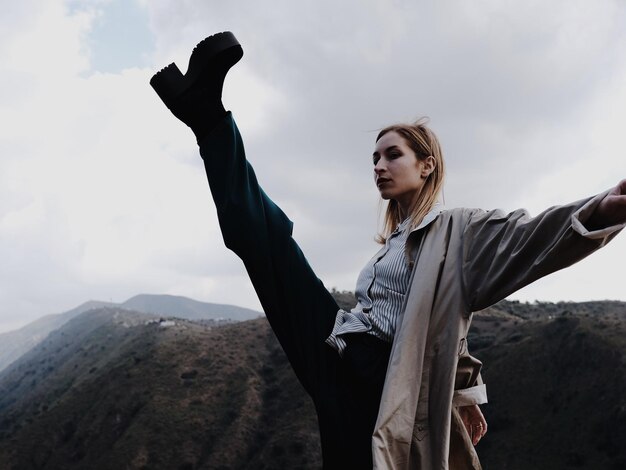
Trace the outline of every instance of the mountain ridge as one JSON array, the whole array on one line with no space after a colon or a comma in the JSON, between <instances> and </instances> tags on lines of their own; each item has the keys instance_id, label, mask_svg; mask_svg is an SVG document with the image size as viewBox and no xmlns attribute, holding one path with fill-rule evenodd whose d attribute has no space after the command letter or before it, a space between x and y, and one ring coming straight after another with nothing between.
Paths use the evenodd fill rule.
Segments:
<instances>
[{"instance_id":1,"label":"mountain ridge","mask_svg":"<svg viewBox=\"0 0 626 470\"><path fill-rule=\"evenodd\" d=\"M264 314L251 309L231 305L203 302L181 296L162 294L138 294L121 303L117 303L94 300L87 301L65 312L46 315L16 330L0 333L0 372L6 367L44 339L50 332L56 330L72 318L91 309L105 307L117 307L149 313L193 319L226 319L236 321L241 321L255 318Z\"/></svg>"}]
</instances>

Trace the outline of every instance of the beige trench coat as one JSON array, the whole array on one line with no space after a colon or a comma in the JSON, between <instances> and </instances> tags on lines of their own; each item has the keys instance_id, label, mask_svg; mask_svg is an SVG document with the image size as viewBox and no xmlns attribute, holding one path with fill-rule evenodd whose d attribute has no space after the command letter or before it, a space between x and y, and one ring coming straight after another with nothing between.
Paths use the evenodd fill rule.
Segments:
<instances>
[{"instance_id":1,"label":"beige trench coat","mask_svg":"<svg viewBox=\"0 0 626 470\"><path fill-rule=\"evenodd\" d=\"M398 320L392 351L372 443L374 469L464 470L481 468L476 452L456 410L457 406L486 401L484 389L476 375L480 362L474 362L467 352L466 338L473 312L489 306L542 276L571 265L607 243L624 225L589 232L583 225L606 192L598 196L563 206L554 207L531 219L523 209L505 215L501 210L488 212L472 209L458 209L431 212L407 240L407 259L414 266L403 314Z\"/></svg>"}]
</instances>

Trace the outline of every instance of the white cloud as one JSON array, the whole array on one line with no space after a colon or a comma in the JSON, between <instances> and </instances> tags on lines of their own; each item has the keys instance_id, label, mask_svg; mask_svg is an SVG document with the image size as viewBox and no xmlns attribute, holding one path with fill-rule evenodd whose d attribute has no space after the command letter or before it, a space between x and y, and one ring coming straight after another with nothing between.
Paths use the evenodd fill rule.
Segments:
<instances>
[{"instance_id":1,"label":"white cloud","mask_svg":"<svg viewBox=\"0 0 626 470\"><path fill-rule=\"evenodd\" d=\"M352 289L359 269L374 251L378 195L372 182L370 156L377 127L427 114L442 141L449 171L446 198L449 205L514 208L526 205L534 214L548 205L582 197L601 190L626 175L621 126L626 117L626 33L621 26L626 14L624 3L607 0L598 2L408 1L276 1L271 6L253 1L218 2L161 0L137 3L149 20L154 42L136 67L110 65L114 73L98 71L94 64L92 32L96 21L104 21L108 3L32 1L16 3L0 21L0 250L3 262L0 268L0 327L47 313L68 309L89 298L121 301L141 291L188 295L204 300L259 307L240 262L223 247L202 165L191 132L173 118L147 83L154 72L174 60L184 72L192 47L208 33L232 29L243 44L245 57L229 74L225 89L225 105L232 110L245 138L247 152L265 189L295 221L295 235L326 285ZM621 236L593 258L520 293L523 299L623 298L616 271L626 243ZM602 283L595 282L599 272L606 273Z\"/></svg>"}]
</instances>

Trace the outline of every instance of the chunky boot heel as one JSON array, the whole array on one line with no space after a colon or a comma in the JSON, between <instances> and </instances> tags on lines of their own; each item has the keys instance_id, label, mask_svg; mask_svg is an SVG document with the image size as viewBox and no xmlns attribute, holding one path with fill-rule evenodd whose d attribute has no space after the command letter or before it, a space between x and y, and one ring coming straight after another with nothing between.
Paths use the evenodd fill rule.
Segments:
<instances>
[{"instance_id":1,"label":"chunky boot heel","mask_svg":"<svg viewBox=\"0 0 626 470\"><path fill-rule=\"evenodd\" d=\"M223 84L226 75L230 68L242 58L243 51L234 34L228 31L209 36L195 46L190 57L187 72L183 75L174 63L169 65L157 73L151 78L150 83L159 96L174 115L190 127L199 141L213 129L226 113L221 100Z\"/></svg>"},{"instance_id":2,"label":"chunky boot heel","mask_svg":"<svg viewBox=\"0 0 626 470\"><path fill-rule=\"evenodd\" d=\"M168 108L171 108L174 103L175 105L176 98L184 92L186 88L186 83L185 78L178 68L175 63L171 63L153 76L150 81L150 84Z\"/></svg>"},{"instance_id":3,"label":"chunky boot heel","mask_svg":"<svg viewBox=\"0 0 626 470\"><path fill-rule=\"evenodd\" d=\"M243 56L243 50L232 32L228 31L209 36L196 45L190 57L188 69L184 77L174 62L158 72L151 78L150 83L160 97L169 108L176 98L190 88L201 86L216 86L211 81L218 82L218 93L221 98L221 87L224 77L229 69Z\"/></svg>"}]
</instances>

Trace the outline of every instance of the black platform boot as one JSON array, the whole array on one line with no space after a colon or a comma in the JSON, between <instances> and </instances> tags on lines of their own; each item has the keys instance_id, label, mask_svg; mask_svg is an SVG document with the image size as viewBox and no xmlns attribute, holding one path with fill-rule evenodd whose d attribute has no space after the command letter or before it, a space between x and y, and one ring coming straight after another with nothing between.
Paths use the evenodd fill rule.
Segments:
<instances>
[{"instance_id":1,"label":"black platform boot","mask_svg":"<svg viewBox=\"0 0 626 470\"><path fill-rule=\"evenodd\" d=\"M209 133L226 113L221 100L223 82L227 72L243 56L243 50L234 35L230 32L221 32L206 38L195 47L190 57L188 69L184 76L173 62L157 73L151 78L150 83L159 96L173 114L192 129L198 142Z\"/></svg>"}]
</instances>

